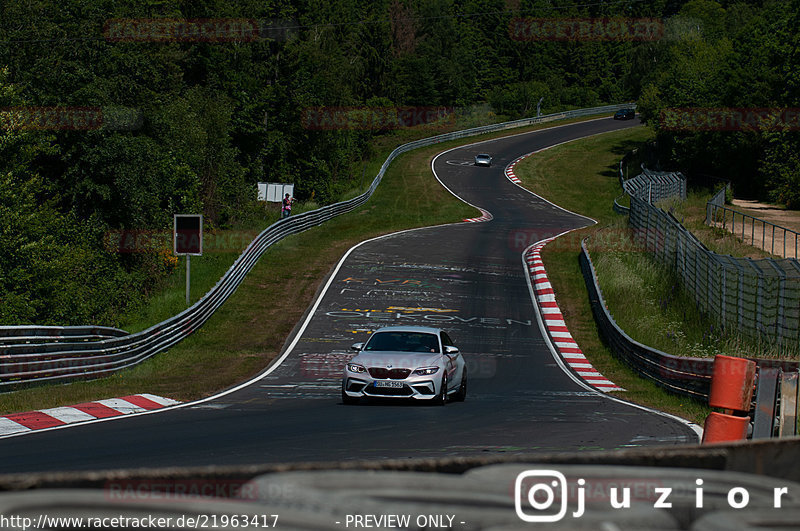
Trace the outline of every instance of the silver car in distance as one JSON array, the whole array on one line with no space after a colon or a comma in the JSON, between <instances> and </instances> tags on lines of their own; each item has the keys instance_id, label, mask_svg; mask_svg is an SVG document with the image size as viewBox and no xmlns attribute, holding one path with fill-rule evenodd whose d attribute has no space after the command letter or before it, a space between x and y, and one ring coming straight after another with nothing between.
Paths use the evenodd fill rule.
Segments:
<instances>
[{"instance_id":1,"label":"silver car in distance","mask_svg":"<svg viewBox=\"0 0 800 531\"><path fill-rule=\"evenodd\" d=\"M491 166L492 161L492 157L488 154L479 154L475 156L474 162L476 166Z\"/></svg>"},{"instance_id":2,"label":"silver car in distance","mask_svg":"<svg viewBox=\"0 0 800 531\"><path fill-rule=\"evenodd\" d=\"M359 352L345 365L342 386L342 401L346 404L354 403L361 398L388 398L426 400L438 405L443 405L450 399L462 402L466 398L467 382L467 371L464 359L446 332L436 328L422 327L394 326L377 329L366 343L356 343L351 347Z\"/></svg>"}]
</instances>

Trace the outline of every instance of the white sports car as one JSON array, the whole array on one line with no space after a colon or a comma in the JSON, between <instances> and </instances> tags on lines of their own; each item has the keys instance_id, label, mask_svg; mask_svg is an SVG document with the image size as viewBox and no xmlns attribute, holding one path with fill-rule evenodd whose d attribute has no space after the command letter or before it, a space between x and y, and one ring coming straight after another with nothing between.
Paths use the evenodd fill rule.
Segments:
<instances>
[{"instance_id":1,"label":"white sports car","mask_svg":"<svg viewBox=\"0 0 800 531\"><path fill-rule=\"evenodd\" d=\"M409 398L421 400L430 400L439 405L443 405L450 399L462 401L466 398L467 382L466 362L446 332L436 328L395 326L381 328L375 331L367 342L354 344L352 348L360 352L346 364L342 384L342 399L345 404L353 403L361 398Z\"/></svg>"},{"instance_id":2,"label":"white sports car","mask_svg":"<svg viewBox=\"0 0 800 531\"><path fill-rule=\"evenodd\" d=\"M476 155L474 161L476 166L491 166L492 161L492 157L488 154L480 154Z\"/></svg>"}]
</instances>

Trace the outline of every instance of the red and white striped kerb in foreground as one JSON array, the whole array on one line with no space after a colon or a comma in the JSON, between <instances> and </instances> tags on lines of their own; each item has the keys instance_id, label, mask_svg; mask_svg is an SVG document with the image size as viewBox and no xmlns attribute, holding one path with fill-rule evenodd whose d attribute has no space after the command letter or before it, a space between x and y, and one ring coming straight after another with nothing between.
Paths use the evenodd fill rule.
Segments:
<instances>
[{"instance_id":1,"label":"red and white striped kerb in foreground","mask_svg":"<svg viewBox=\"0 0 800 531\"><path fill-rule=\"evenodd\" d=\"M181 403L174 400L149 394L138 394L118 398L114 398L79 404L67 407L59 407L23 413L16 413L0 417L0 436L4 436L43 429L113 417L159 409Z\"/></svg>"}]
</instances>

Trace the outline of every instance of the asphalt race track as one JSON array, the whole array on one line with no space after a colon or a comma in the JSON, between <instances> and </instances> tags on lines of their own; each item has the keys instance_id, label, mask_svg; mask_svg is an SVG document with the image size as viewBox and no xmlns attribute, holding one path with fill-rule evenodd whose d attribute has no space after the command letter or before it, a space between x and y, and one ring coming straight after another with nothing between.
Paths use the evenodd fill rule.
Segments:
<instances>
[{"instance_id":1,"label":"asphalt race track","mask_svg":"<svg viewBox=\"0 0 800 531\"><path fill-rule=\"evenodd\" d=\"M463 223L399 233L356 246L334 274L301 334L279 366L254 382L215 399L163 412L0 439L0 473L142 467L232 465L253 463L435 457L521 451L578 451L698 442L695 432L677 420L606 398L575 383L556 363L540 331L521 257L522 250L533 242L591 223L586 219L561 210L509 182L503 174L505 166L521 155L576 138L637 125L638 121L602 119L524 134L451 150L435 159L434 170L444 184L463 199L492 213L491 222ZM399 323L437 326L448 330L468 361L469 388L466 402L437 406L388 403L346 406L340 400L341 367L351 355L350 344L367 339L369 331L380 326ZM488 152L495 158L490 169L469 164L478 152Z\"/></svg>"}]
</instances>

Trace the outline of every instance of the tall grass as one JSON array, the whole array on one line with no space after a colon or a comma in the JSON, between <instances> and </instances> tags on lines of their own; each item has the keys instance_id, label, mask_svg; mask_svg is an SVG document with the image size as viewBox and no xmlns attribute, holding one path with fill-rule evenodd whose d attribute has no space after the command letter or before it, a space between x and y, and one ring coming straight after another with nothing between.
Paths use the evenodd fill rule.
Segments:
<instances>
[{"instance_id":1,"label":"tall grass","mask_svg":"<svg viewBox=\"0 0 800 531\"><path fill-rule=\"evenodd\" d=\"M760 249L744 243L741 239L725 229L710 226L705 224L706 210L706 204L713 194L710 190L702 189L690 190L685 201L674 199L667 200L656 203L658 207L670 212L709 249L719 254L741 257L748 257L756 259L773 256Z\"/></svg>"}]
</instances>

